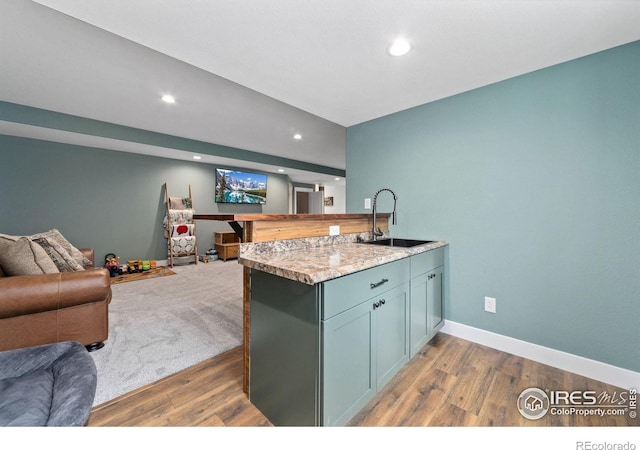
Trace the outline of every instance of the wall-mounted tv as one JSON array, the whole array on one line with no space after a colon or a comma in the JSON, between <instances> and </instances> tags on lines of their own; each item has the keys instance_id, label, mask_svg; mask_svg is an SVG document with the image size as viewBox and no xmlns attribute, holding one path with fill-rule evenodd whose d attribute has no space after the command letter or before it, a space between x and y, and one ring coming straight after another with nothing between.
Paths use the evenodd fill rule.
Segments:
<instances>
[{"instance_id":1,"label":"wall-mounted tv","mask_svg":"<svg viewBox=\"0 0 640 450\"><path fill-rule=\"evenodd\" d=\"M257 173L217 168L216 175L215 202L220 203L251 204L266 204L267 190L267 175Z\"/></svg>"}]
</instances>

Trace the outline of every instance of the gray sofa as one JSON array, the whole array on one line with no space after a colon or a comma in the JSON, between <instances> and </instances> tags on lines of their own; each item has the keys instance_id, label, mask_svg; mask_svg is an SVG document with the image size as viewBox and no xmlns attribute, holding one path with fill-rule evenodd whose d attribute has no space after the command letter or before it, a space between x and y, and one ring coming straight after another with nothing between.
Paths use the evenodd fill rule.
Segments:
<instances>
[{"instance_id":1,"label":"gray sofa","mask_svg":"<svg viewBox=\"0 0 640 450\"><path fill-rule=\"evenodd\" d=\"M97 372L93 358L81 343L73 341L69 341L0 352L0 426L84 426L88 420L94 399L97 382Z\"/></svg>"}]
</instances>

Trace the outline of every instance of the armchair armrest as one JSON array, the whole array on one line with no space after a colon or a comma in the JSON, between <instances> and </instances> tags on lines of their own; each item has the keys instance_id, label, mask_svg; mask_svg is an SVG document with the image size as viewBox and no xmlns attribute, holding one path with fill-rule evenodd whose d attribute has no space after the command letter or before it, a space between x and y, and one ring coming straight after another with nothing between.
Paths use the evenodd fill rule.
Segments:
<instances>
[{"instance_id":1,"label":"armchair armrest","mask_svg":"<svg viewBox=\"0 0 640 450\"><path fill-rule=\"evenodd\" d=\"M109 272L105 269L91 269L83 271L36 275L5 277L0 278L0 319L5 318L65 308L93 302L97 302L111 299L111 288Z\"/></svg>"}]
</instances>

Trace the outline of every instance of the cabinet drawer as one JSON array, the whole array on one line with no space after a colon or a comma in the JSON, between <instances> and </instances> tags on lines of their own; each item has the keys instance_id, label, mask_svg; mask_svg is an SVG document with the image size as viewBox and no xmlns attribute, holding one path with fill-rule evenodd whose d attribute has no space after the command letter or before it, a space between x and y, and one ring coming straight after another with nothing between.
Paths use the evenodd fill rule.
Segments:
<instances>
[{"instance_id":1,"label":"cabinet drawer","mask_svg":"<svg viewBox=\"0 0 640 450\"><path fill-rule=\"evenodd\" d=\"M439 248L411 256L411 279L434 269L444 264L444 247L439 247Z\"/></svg>"},{"instance_id":2,"label":"cabinet drawer","mask_svg":"<svg viewBox=\"0 0 640 450\"><path fill-rule=\"evenodd\" d=\"M322 321L355 306L364 301L409 281L410 267L409 257L400 260L378 266L332 280L323 283L323 291L321 311Z\"/></svg>"}]
</instances>

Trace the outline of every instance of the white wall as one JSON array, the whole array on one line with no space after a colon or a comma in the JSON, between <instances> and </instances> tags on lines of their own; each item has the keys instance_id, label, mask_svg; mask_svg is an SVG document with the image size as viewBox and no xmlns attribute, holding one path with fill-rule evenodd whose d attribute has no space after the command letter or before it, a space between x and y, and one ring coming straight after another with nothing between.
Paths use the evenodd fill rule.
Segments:
<instances>
[{"instance_id":1,"label":"white wall","mask_svg":"<svg viewBox=\"0 0 640 450\"><path fill-rule=\"evenodd\" d=\"M333 197L333 206L325 206L324 213L329 214L346 213L346 188L344 184L340 185L325 185L324 187L325 197Z\"/></svg>"}]
</instances>

